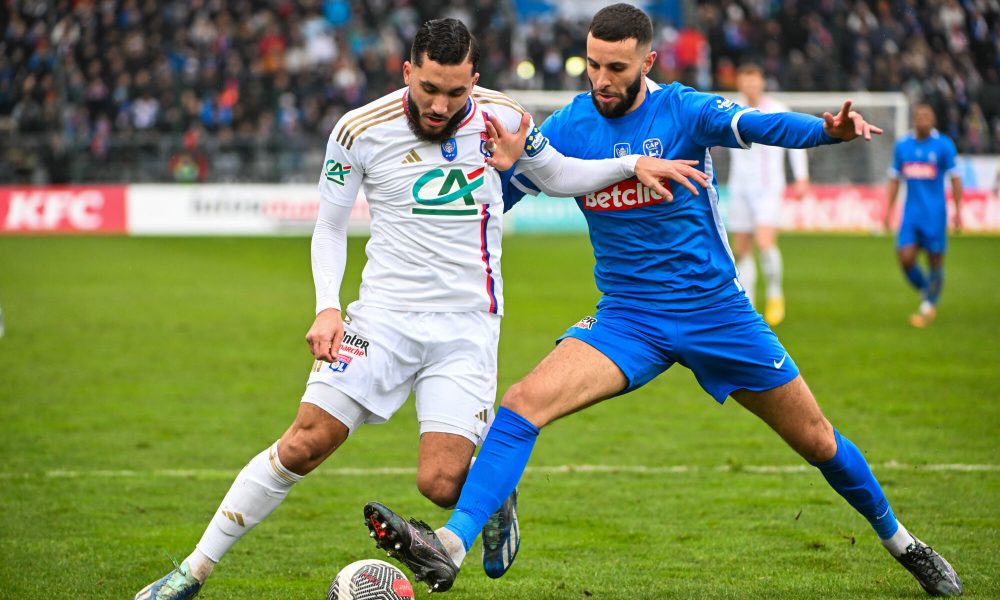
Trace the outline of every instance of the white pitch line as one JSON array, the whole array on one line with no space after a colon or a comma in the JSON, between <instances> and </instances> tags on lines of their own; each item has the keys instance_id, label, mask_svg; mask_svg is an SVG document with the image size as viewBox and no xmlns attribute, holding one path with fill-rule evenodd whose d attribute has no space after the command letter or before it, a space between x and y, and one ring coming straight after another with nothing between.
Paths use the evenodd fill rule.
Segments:
<instances>
[{"instance_id":1,"label":"white pitch line","mask_svg":"<svg viewBox=\"0 0 1000 600\"><path fill-rule=\"evenodd\" d=\"M581 464L570 465L527 467L526 474L573 474L577 473L632 474L660 475L690 473L706 471L757 474L785 474L813 472L816 468L806 465L720 465L713 467L690 465L657 466L637 465L596 465ZM122 470L101 469L93 470L67 470L60 469L35 472L0 472L0 480L45 478L52 479L75 478L188 478L231 479L238 473L238 469L178 469ZM927 464L917 465L890 461L871 466L876 471L981 472L1000 472L1000 465L988 464ZM319 468L317 475L333 477L350 477L380 475L415 475L416 467L388 467L350 468Z\"/></svg>"}]
</instances>

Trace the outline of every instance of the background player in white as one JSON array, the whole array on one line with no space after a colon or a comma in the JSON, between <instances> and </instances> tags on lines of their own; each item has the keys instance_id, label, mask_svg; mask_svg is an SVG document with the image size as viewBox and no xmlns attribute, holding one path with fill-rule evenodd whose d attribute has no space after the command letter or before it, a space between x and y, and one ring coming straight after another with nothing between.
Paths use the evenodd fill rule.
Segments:
<instances>
[{"instance_id":1,"label":"background player in white","mask_svg":"<svg viewBox=\"0 0 1000 600\"><path fill-rule=\"evenodd\" d=\"M486 434L495 401L497 344L503 304L500 258L502 198L499 172L517 160L535 183L557 197L585 193L634 175L660 194L670 195L659 179L671 178L694 190L685 173L704 185L705 176L684 163L633 156L596 162L563 157L532 127L529 118L511 98L476 86L479 51L477 43L460 20L442 19L425 23L417 33L403 74L406 87L342 117L330 135L320 188L322 201L311 248L318 314L306 337L316 361L294 422L278 441L252 459L238 475L194 551L177 568L137 593L136 600L192 598L230 546L277 508L295 483L329 457L360 424L386 422L413 390L421 433L416 486L427 498L444 508L455 505L474 450ZM339 292L346 261L346 229L352 206L363 185L373 218L359 300L342 320ZM488 132L493 121L502 129L523 130L521 139L497 147ZM504 557L483 563L491 577L502 575L513 554L502 548Z\"/></svg>"},{"instance_id":2,"label":"background player in white","mask_svg":"<svg viewBox=\"0 0 1000 600\"><path fill-rule=\"evenodd\" d=\"M782 201L786 186L784 160L787 153L794 179L794 192L800 199L808 190L809 180L807 155L804 149L786 149L782 147L755 144L748 149L730 148L729 198L728 228L732 236L732 248L736 258L740 281L753 304L756 295L757 271L754 250L755 241L760 255L761 270L764 277L766 298L763 314L767 322L773 326L781 322L786 314L782 281L783 262L777 241L781 218ZM748 64L738 69L737 88L742 96L741 105L754 108L763 113L787 112L788 108L776 100L764 94L766 83L762 69L758 65Z\"/></svg>"}]
</instances>

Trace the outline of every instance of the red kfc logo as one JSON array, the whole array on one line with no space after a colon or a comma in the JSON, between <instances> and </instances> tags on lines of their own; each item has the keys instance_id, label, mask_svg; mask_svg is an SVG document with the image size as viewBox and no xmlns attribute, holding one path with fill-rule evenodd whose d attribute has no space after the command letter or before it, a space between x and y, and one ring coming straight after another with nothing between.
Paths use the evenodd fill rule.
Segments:
<instances>
[{"instance_id":1,"label":"red kfc logo","mask_svg":"<svg viewBox=\"0 0 1000 600\"><path fill-rule=\"evenodd\" d=\"M57 187L16 187L0 188L0 233L123 233L126 229L125 186L61 186Z\"/></svg>"}]
</instances>

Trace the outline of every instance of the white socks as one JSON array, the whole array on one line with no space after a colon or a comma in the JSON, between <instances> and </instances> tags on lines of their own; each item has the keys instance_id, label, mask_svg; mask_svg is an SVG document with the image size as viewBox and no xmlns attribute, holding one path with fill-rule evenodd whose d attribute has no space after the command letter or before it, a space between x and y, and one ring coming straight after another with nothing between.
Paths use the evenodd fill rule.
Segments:
<instances>
[{"instance_id":1,"label":"white socks","mask_svg":"<svg viewBox=\"0 0 1000 600\"><path fill-rule=\"evenodd\" d=\"M214 566L235 542L274 511L287 495L293 484L301 480L302 476L292 473L281 464L277 454L277 442L253 458L238 475L194 551L186 560L193 576L202 581L210 574Z\"/></svg>"},{"instance_id":2,"label":"white socks","mask_svg":"<svg viewBox=\"0 0 1000 600\"><path fill-rule=\"evenodd\" d=\"M738 260L737 264L738 274L738 279L752 305L755 300L755 295L757 275L756 261L752 252L751 252Z\"/></svg>"},{"instance_id":3,"label":"white socks","mask_svg":"<svg viewBox=\"0 0 1000 600\"><path fill-rule=\"evenodd\" d=\"M456 566L460 567L467 553L464 547L462 540L453 532L445 527L441 527L434 532L448 553L452 561Z\"/></svg>"},{"instance_id":4,"label":"white socks","mask_svg":"<svg viewBox=\"0 0 1000 600\"><path fill-rule=\"evenodd\" d=\"M782 279L783 263L780 251L777 247L773 247L760 252L761 268L765 281L767 298L779 298L783 297Z\"/></svg>"},{"instance_id":5,"label":"white socks","mask_svg":"<svg viewBox=\"0 0 1000 600\"><path fill-rule=\"evenodd\" d=\"M213 570L216 562L209 558L196 548L184 561L188 566L188 571L191 576L195 577L198 581L203 582L206 580Z\"/></svg>"},{"instance_id":6,"label":"white socks","mask_svg":"<svg viewBox=\"0 0 1000 600\"><path fill-rule=\"evenodd\" d=\"M879 539L882 544L893 556L897 557L905 553L907 547L913 543L916 539L906 529L901 523L898 523L898 528L896 533L889 539Z\"/></svg>"}]
</instances>

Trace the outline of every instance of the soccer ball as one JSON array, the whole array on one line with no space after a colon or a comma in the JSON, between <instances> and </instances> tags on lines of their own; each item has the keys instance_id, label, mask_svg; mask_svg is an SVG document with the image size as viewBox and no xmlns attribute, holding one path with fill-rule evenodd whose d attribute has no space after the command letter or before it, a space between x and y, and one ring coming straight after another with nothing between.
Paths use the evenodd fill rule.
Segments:
<instances>
[{"instance_id":1,"label":"soccer ball","mask_svg":"<svg viewBox=\"0 0 1000 600\"><path fill-rule=\"evenodd\" d=\"M333 578L327 594L327 600L401 600L414 598L413 588L403 572L394 566L384 561L370 559L357 561L346 566Z\"/></svg>"}]
</instances>

